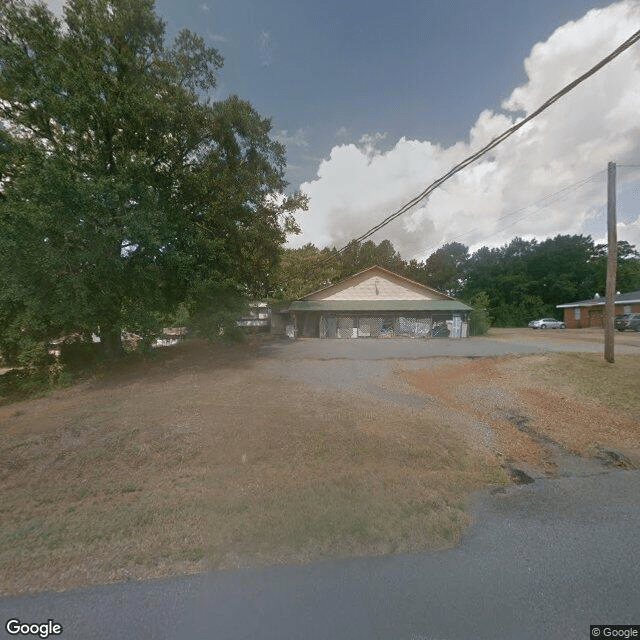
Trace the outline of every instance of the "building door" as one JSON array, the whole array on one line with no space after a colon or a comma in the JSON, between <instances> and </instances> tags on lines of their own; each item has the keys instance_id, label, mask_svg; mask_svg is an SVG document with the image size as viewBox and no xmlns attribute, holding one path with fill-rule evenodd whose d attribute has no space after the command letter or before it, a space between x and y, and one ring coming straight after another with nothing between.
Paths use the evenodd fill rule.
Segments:
<instances>
[{"instance_id":1,"label":"building door","mask_svg":"<svg viewBox=\"0 0 640 640\"><path fill-rule=\"evenodd\" d=\"M589 327L604 327L603 320L603 309L589 309Z\"/></svg>"},{"instance_id":2,"label":"building door","mask_svg":"<svg viewBox=\"0 0 640 640\"><path fill-rule=\"evenodd\" d=\"M321 338L333 338L337 337L337 317L326 317L324 316L320 318L320 324L319 333Z\"/></svg>"}]
</instances>

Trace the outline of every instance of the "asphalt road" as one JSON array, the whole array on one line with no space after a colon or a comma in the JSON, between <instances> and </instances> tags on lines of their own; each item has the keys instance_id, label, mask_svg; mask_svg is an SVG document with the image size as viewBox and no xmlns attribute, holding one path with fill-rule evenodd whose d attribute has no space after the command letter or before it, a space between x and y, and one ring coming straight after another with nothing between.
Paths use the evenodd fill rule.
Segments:
<instances>
[{"instance_id":1,"label":"asphalt road","mask_svg":"<svg viewBox=\"0 0 640 640\"><path fill-rule=\"evenodd\" d=\"M537 481L530 485L506 487L505 493L484 492L475 496L473 524L461 545L449 551L333 561L306 566L230 571L168 580L99 586L58 594L49 593L0 599L0 619L17 618L25 622L40 622L52 618L63 626L63 640L195 639L338 640L588 639L590 624L640 624L640 471L616 471L594 475Z\"/></svg>"}]
</instances>

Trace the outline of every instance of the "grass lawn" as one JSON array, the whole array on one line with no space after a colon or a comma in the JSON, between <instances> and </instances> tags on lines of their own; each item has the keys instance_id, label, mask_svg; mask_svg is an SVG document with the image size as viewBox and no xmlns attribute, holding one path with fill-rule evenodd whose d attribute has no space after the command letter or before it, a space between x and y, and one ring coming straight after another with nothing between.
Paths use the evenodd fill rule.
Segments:
<instances>
[{"instance_id":1,"label":"grass lawn","mask_svg":"<svg viewBox=\"0 0 640 640\"><path fill-rule=\"evenodd\" d=\"M258 373L252 345L229 348L186 343L153 363L136 363L108 375L37 398L0 406L0 591L6 594L223 568L285 562L303 562L322 557L439 548L454 545L469 520L464 507L469 492L490 482L505 482L505 476L490 453L473 450L445 423L426 419L419 413L334 392L323 392Z\"/></svg>"},{"instance_id":2,"label":"grass lawn","mask_svg":"<svg viewBox=\"0 0 640 640\"><path fill-rule=\"evenodd\" d=\"M537 372L549 386L566 388L579 396L596 400L614 409L627 412L640 419L640 357L636 355L616 355L614 363L607 363L600 354L578 353L559 353L550 355L537 367Z\"/></svg>"}]
</instances>

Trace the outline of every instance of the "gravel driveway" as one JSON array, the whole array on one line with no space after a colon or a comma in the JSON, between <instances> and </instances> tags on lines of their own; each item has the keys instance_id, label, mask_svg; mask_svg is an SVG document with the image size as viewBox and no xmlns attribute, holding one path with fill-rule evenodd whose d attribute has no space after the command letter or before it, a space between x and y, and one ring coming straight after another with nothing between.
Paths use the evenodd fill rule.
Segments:
<instances>
[{"instance_id":1,"label":"gravel driveway","mask_svg":"<svg viewBox=\"0 0 640 640\"><path fill-rule=\"evenodd\" d=\"M433 367L441 358L471 358L558 352L582 352L597 353L603 351L603 331L595 329L572 330L492 329L488 336L456 340L446 339L309 339L269 341L260 348L258 365L264 374L302 382L327 389L349 391L365 391L383 399L394 399L381 386L397 368L412 369ZM640 354L640 333L616 334L616 354ZM398 397L408 406L416 407L415 398L405 395Z\"/></svg>"},{"instance_id":2,"label":"gravel driveway","mask_svg":"<svg viewBox=\"0 0 640 640\"><path fill-rule=\"evenodd\" d=\"M481 446L515 464L533 477L586 475L602 470L602 463L582 456L584 444L576 435L583 431L582 425L592 422L608 424L617 434L629 432L629 419L618 419L605 407L583 408L584 400L571 397L560 402L547 392L540 392L537 397L526 399L521 392L531 388L532 381L527 377L527 364L518 364L519 358L554 352L603 353L603 331L598 329L568 330L492 329L488 336L457 340L443 339L312 339L269 341L261 347L257 367L263 375L293 382L302 382L316 390L363 395L375 402L383 402L390 412L399 407L417 412L424 420L448 425L472 445ZM640 354L640 333L616 333L616 355ZM406 379L414 372L429 372L433 375L419 393ZM495 359L503 361L505 356L515 356L512 369L502 369ZM595 442L604 437L597 429L593 433ZM562 429L571 432L571 437L560 437ZM629 444L624 438L618 437L619 442Z\"/></svg>"},{"instance_id":3,"label":"gravel driveway","mask_svg":"<svg viewBox=\"0 0 640 640\"><path fill-rule=\"evenodd\" d=\"M596 329L568 330L493 329L486 336L455 340L446 338L426 339L397 338L391 339L299 339L294 341L284 340L263 346L262 355L273 356L285 361L308 359L319 360L341 359L360 360L413 360L441 356L477 357L565 351L572 352L603 352L603 332ZM616 353L640 353L640 333L626 333L616 333Z\"/></svg>"}]
</instances>

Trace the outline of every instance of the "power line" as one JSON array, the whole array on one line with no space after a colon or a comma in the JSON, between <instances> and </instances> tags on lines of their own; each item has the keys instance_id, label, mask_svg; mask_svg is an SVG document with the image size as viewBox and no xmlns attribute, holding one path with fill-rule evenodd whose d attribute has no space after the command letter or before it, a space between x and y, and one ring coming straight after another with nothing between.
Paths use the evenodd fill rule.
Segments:
<instances>
[{"instance_id":1,"label":"power line","mask_svg":"<svg viewBox=\"0 0 640 640\"><path fill-rule=\"evenodd\" d=\"M532 211L515 219L503 228L512 226L538 212L539 210L550 206L562 198L584 186L604 174L606 170L601 170L588 177L566 186L555 192L547 195L532 203L497 218L496 221L501 221L523 212L533 207L537 207ZM482 227L477 227L453 237L448 241L452 242L462 239L481 229ZM429 253L437 249L441 242L426 249L425 254ZM542 202L550 201L540 206Z\"/></svg>"},{"instance_id":2,"label":"power line","mask_svg":"<svg viewBox=\"0 0 640 640\"><path fill-rule=\"evenodd\" d=\"M342 253L354 243L358 243L368 238L397 218L411 209L456 174L497 146L539 115L576 87L612 61L627 49L640 40L640 30L638 30L608 55L580 76L568 84L555 94L549 98L534 111L522 120L506 130L478 151L469 156L464 160L453 167L445 174L433 182L425 189L394 212L370 229L340 248L337 253ZM332 260L335 254L319 262L308 273Z\"/></svg>"},{"instance_id":3,"label":"power line","mask_svg":"<svg viewBox=\"0 0 640 640\"><path fill-rule=\"evenodd\" d=\"M548 207L584 186L592 182L597 178L602 176L607 170L601 170L589 176L581 179L541 198L525 206L498 217L495 221L501 221L531 209L528 213L515 219L502 228L512 226L538 212L542 209ZM452 242L460 240L481 229L481 227L477 227L453 237L448 241ZM337 254L332 252L332 255L319 262L312 268L304 273L304 275L312 274L314 270L333 259ZM443 243L439 243L426 249L425 254L435 251ZM292 277L283 281L285 284L296 278Z\"/></svg>"},{"instance_id":4,"label":"power line","mask_svg":"<svg viewBox=\"0 0 640 640\"><path fill-rule=\"evenodd\" d=\"M454 175L478 159L497 146L525 125L547 109L557 101L618 56L640 39L640 30L638 30L615 50L587 71L544 102L542 105L521 121L517 123L495 138L484 147L455 166L444 175L436 180L423 191L396 211L366 232L354 240L358 242L369 237L427 197L433 191Z\"/></svg>"}]
</instances>

